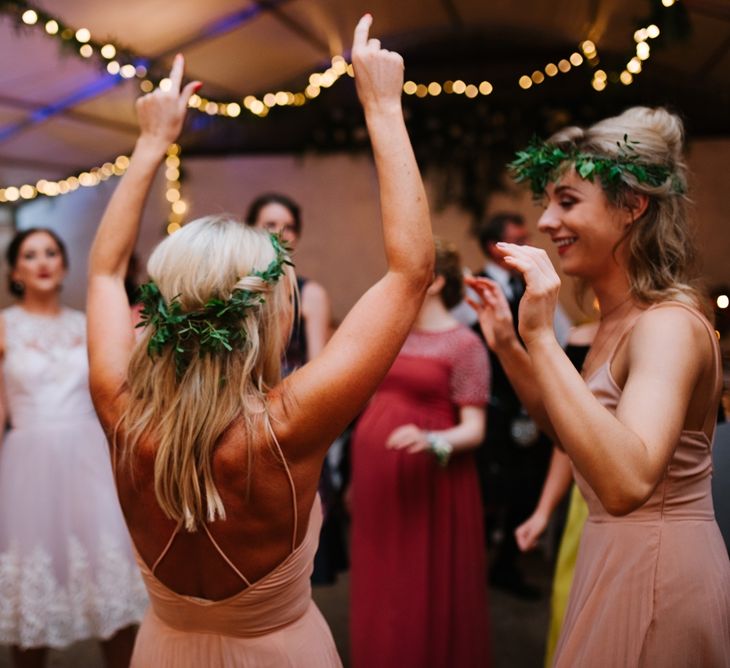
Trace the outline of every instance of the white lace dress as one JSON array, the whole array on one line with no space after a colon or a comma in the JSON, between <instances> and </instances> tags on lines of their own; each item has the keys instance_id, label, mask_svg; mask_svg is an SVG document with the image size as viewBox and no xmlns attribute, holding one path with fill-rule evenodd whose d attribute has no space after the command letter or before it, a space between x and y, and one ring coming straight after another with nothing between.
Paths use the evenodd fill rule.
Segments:
<instances>
[{"instance_id":1,"label":"white lace dress","mask_svg":"<svg viewBox=\"0 0 730 668\"><path fill-rule=\"evenodd\" d=\"M85 343L85 318L82 313L64 308L58 317L32 315L16 305L3 311L6 353L3 360L4 400L11 426L0 448L0 644L15 644L24 647L62 647L86 637L109 638L118 630L141 620L148 601L133 554L130 539L117 498L106 439L95 415L88 388L88 367Z\"/></svg>"}]
</instances>

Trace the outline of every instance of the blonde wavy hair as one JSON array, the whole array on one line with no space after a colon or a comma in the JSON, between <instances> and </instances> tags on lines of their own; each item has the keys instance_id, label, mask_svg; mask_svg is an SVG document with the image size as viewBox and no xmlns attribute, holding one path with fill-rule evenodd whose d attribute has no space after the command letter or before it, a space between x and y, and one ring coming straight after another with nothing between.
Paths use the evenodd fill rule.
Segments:
<instances>
[{"instance_id":1,"label":"blonde wavy hair","mask_svg":"<svg viewBox=\"0 0 730 668\"><path fill-rule=\"evenodd\" d=\"M667 300L677 300L707 310L696 284L696 249L694 236L688 220L687 168L683 158L684 128L679 117L663 108L632 107L619 115L605 119L587 128L569 127L554 134L547 142L565 149L618 158L624 157L625 137L631 144L637 162L666 166L669 176L662 184L654 186L649 183L639 181L627 171L621 173L622 188L603 188L610 203L616 207L629 208L636 193L646 195L648 199L647 210L633 222L616 248L626 241L628 252L628 271L631 293L639 302L652 303Z\"/></svg>"},{"instance_id":2,"label":"blonde wavy hair","mask_svg":"<svg viewBox=\"0 0 730 668\"><path fill-rule=\"evenodd\" d=\"M225 509L213 479L212 456L218 440L234 422L240 421L248 444L248 470L250 475L252 460L251 439L268 425L266 395L281 380L281 357L291 330L293 301L296 297L296 281L292 268L286 266L286 275L273 285L251 273L264 270L277 257L268 233L247 226L232 217L223 215L202 218L188 224L159 244L149 258L148 271L167 303L177 296L185 312L201 308L211 297L229 298L233 290L243 289L262 294L266 299L261 305L246 309L240 323L246 334L245 345L229 352L199 355L194 351L182 376L177 375L173 346L166 347L161 355L153 357L148 354L148 343L154 332L146 327L131 356L124 388L128 396L125 410L117 426L114 440L122 443L122 460L131 466L142 439L150 439L157 445L154 464L154 488L158 502L166 516L183 524L187 530L194 531L200 523L225 517Z\"/></svg>"}]
</instances>

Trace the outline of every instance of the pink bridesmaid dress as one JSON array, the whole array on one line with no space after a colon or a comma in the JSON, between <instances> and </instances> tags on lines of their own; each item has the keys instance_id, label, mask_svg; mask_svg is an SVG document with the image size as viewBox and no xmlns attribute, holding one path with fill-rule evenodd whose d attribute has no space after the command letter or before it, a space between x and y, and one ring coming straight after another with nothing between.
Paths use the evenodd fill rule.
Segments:
<instances>
[{"instance_id":1,"label":"pink bridesmaid dress","mask_svg":"<svg viewBox=\"0 0 730 668\"><path fill-rule=\"evenodd\" d=\"M685 430L681 434L664 476L649 499L640 508L620 518L608 514L587 482L576 471L576 481L590 509L582 536L569 603L554 662L556 667L599 666L603 668L691 668L730 668L730 563L714 514L711 493L711 433ZM615 413L622 393L610 373L612 356L587 381L592 392L605 407ZM700 318L714 342L717 369L717 391L722 380L719 351L713 327L693 309L672 301L671 306L683 306L693 317ZM707 408L708 415L718 409L713 397ZM650 308L658 308L670 303L661 303Z\"/></svg>"},{"instance_id":2,"label":"pink bridesmaid dress","mask_svg":"<svg viewBox=\"0 0 730 668\"><path fill-rule=\"evenodd\" d=\"M259 668L270 667L335 668L341 665L329 627L311 597L310 579L322 521L321 502L316 497L310 514L307 531L301 543L296 547L297 521L297 507L295 502L291 552L287 558L266 575L251 583L227 556L204 525L204 530L215 549L241 580L242 590L227 598L214 601L180 594L170 589L156 577L155 570L170 548L180 528L176 529L162 552L150 568L137 553L137 557L150 599L150 607L137 636L131 668L199 668L206 666L221 668ZM295 500L294 484L283 454L282 458Z\"/></svg>"}]
</instances>

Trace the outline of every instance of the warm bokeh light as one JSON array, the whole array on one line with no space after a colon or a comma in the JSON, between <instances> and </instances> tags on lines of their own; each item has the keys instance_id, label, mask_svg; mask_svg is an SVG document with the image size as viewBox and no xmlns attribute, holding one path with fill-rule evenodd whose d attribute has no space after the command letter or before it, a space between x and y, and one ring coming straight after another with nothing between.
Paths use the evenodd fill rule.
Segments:
<instances>
[{"instance_id":1,"label":"warm bokeh light","mask_svg":"<svg viewBox=\"0 0 730 668\"><path fill-rule=\"evenodd\" d=\"M629 61L627 65L627 69L631 74L637 74L641 72L642 68L641 62L638 58L634 57Z\"/></svg>"}]
</instances>

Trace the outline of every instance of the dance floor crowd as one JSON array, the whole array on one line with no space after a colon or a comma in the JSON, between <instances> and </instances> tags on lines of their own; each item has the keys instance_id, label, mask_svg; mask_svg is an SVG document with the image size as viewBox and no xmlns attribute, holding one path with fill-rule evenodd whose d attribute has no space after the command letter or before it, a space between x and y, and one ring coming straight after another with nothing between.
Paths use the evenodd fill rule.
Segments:
<instances>
[{"instance_id":1,"label":"dance floor crowd","mask_svg":"<svg viewBox=\"0 0 730 668\"><path fill-rule=\"evenodd\" d=\"M60 288L74 252L49 228L18 231L7 249L12 305L0 313L4 421L9 425L0 448L0 643L11 646L13 664L46 666L49 650L91 638L100 640L105 665L145 667L321 666L462 668L492 666L495 622L489 615L488 587L529 602L544 596L525 570L522 556L542 543L557 507L568 506L557 554L544 665L561 667L730 667L730 560L712 508L712 450L723 380L721 354L705 296L694 286L682 120L663 108L634 107L584 128L567 127L521 151L509 171L543 203L538 229L555 246L563 274L579 279L596 296L597 317L573 327L558 302L562 281L545 251L531 245L527 225L519 212L495 212L474 228L486 263L472 273L462 266L455 244L432 235L427 199L402 113L403 60L370 36L372 17L365 15L355 29L351 58L378 176L386 271L359 299L333 333L327 286L295 273L296 247L304 230L300 206L277 187L255 198L241 220L217 214L189 222L151 251L145 284L135 285L129 270L145 204L159 166L182 131L189 99L200 83L184 81L184 57L176 56L166 89L156 89L136 101L140 133L128 168L110 199L90 251L86 314L62 306ZM349 569L349 657L340 657L328 624L312 598L312 584L332 584Z\"/></svg>"}]
</instances>

